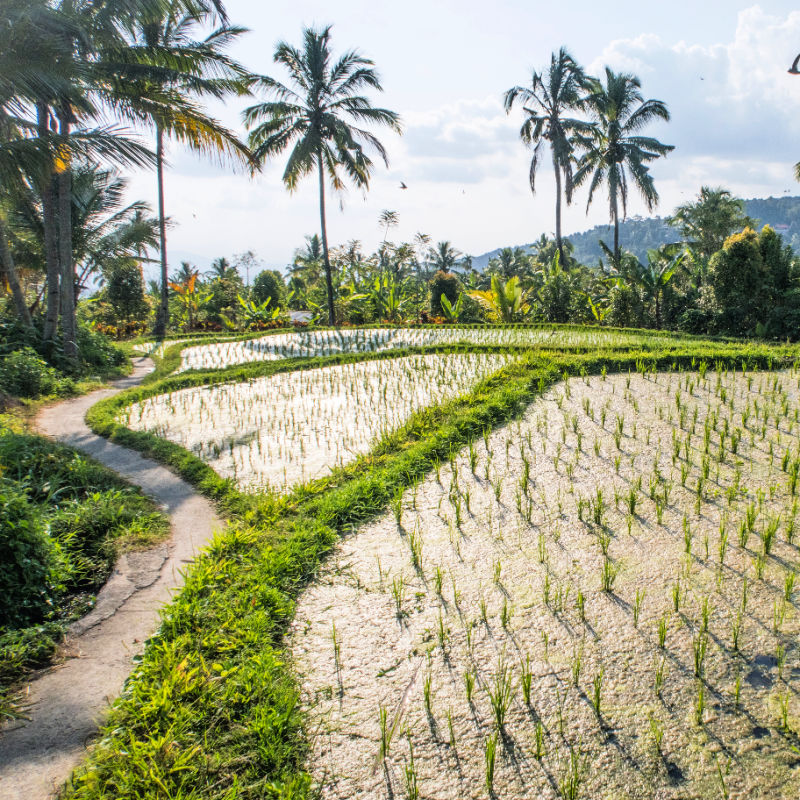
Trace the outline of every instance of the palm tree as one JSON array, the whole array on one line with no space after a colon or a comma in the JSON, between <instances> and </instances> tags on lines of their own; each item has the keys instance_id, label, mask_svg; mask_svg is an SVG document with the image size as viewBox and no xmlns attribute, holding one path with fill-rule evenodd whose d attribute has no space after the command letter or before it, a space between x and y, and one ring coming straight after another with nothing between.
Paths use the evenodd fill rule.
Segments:
<instances>
[{"instance_id":1,"label":"palm tree","mask_svg":"<svg viewBox=\"0 0 800 800\"><path fill-rule=\"evenodd\" d=\"M432 266L436 270L444 272L450 272L455 266L462 254L456 249L452 245L449 241L442 241L437 243L436 248L430 248L428 256Z\"/></svg>"},{"instance_id":2,"label":"palm tree","mask_svg":"<svg viewBox=\"0 0 800 800\"><path fill-rule=\"evenodd\" d=\"M247 95L250 78L244 69L223 52L247 29L224 24L202 40L193 38L197 28L209 15L199 7L185 13L184 4L172 3L164 13L156 4L152 13L138 16L131 32L133 42L129 52L131 61L144 64L139 79L128 84L130 94L139 114L147 119L155 128L160 250L162 291L154 332L158 336L164 336L169 320L168 266L164 185L165 139L170 136L198 153L249 164L250 152L237 137L199 107L196 100L201 97L221 98L229 94Z\"/></svg>"},{"instance_id":3,"label":"palm tree","mask_svg":"<svg viewBox=\"0 0 800 800\"><path fill-rule=\"evenodd\" d=\"M605 182L608 190L611 219L614 225L614 258L618 261L620 257L619 236L620 203L623 219L627 213L629 178L639 191L648 209L652 211L659 198L647 164L672 151L674 147L639 134L642 128L656 119L669 120L670 116L665 104L659 100L644 100L640 91L641 81L630 73L616 73L606 66L604 86L600 82L586 102L595 121L595 126L577 136L581 148L585 151L579 161L574 177L574 185L579 186L589 180L588 208L599 186Z\"/></svg>"},{"instance_id":4,"label":"palm tree","mask_svg":"<svg viewBox=\"0 0 800 800\"><path fill-rule=\"evenodd\" d=\"M654 302L656 328L661 330L661 299L665 289L686 257L686 251L677 252L679 246L673 245L665 245L656 250L648 250L647 255L647 264L638 262L634 280L642 289L645 295Z\"/></svg>"},{"instance_id":5,"label":"palm tree","mask_svg":"<svg viewBox=\"0 0 800 800\"><path fill-rule=\"evenodd\" d=\"M562 243L561 222L562 192L566 194L567 203L571 202L573 185L572 176L573 150L573 137L578 133L586 133L591 127L590 123L565 115L570 111L581 110L584 104L586 92L594 85L564 47L552 54L549 69L545 72L533 72L531 87L515 86L506 92L504 98L505 109L508 114L518 100L527 115L520 132L521 141L534 149L529 171L530 190L535 193L537 174L543 143L549 144L556 183L556 243L563 262L566 256Z\"/></svg>"},{"instance_id":6,"label":"palm tree","mask_svg":"<svg viewBox=\"0 0 800 800\"><path fill-rule=\"evenodd\" d=\"M148 6L151 0L129 0L125 3L96 3L91 0L64 0L54 5L36 0L37 22L27 30L26 47L32 51L44 51L50 55L50 71L38 70L42 77L30 93L30 81L19 80L20 93L36 110L37 137L50 152L49 163L39 176L43 204L44 238L48 283L47 312L45 322L45 339L53 339L60 305L64 354L70 358L77 358L75 299L73 288L75 280L72 234L72 177L75 166L81 158L111 160L115 163L148 166L153 155L144 147L127 137L115 126L91 125L108 111L129 117L130 105L125 103L119 86L123 85L122 75L116 66L117 56L124 49L123 26L128 19Z\"/></svg>"},{"instance_id":7,"label":"palm tree","mask_svg":"<svg viewBox=\"0 0 800 800\"><path fill-rule=\"evenodd\" d=\"M288 69L293 89L267 76L260 77L259 84L274 99L252 106L245 111L244 118L250 132L249 142L255 159L260 163L293 145L283 176L284 183L290 191L295 190L301 178L315 171L318 175L320 222L330 325L335 325L334 294L327 238L325 204L325 174L335 191L343 191L346 177L360 189L367 190L374 165L364 148L373 148L388 166L386 151L380 141L370 132L358 126L363 123L385 125L397 132L401 130L399 116L390 110L373 107L369 99L358 93L367 88L383 91L373 62L354 51L347 51L334 62L330 48L330 26L320 30L304 29L302 51L284 42L279 43L273 60Z\"/></svg>"}]
</instances>

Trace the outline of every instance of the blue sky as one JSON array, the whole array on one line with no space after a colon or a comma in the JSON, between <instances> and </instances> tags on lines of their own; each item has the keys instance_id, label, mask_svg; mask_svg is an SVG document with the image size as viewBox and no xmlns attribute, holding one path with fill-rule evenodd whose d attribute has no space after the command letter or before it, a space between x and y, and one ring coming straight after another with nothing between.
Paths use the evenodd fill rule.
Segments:
<instances>
[{"instance_id":1,"label":"blue sky","mask_svg":"<svg viewBox=\"0 0 800 800\"><path fill-rule=\"evenodd\" d=\"M271 59L277 40L299 43L302 26L332 24L335 50L356 47L376 62L386 91L374 101L402 114L405 135L380 134L390 154L390 169L378 168L367 196L353 190L330 204L329 232L332 243L358 239L371 248L382 238L377 221L381 209L397 210L401 221L394 237L410 239L418 230L451 242L462 251L477 254L501 245L527 242L553 229L553 176L544 169L534 198L527 185L528 153L517 138L521 115L503 113L500 96L510 85L529 82L531 70L544 68L552 51L564 44L590 72L599 72L605 64L640 75L645 96L666 101L673 121L654 125L650 133L677 147L674 153L652 168L662 200L657 213L667 213L697 192L702 184L723 185L746 197L800 193L790 166L800 158L800 79L785 72L800 48L800 12L791 0L674 2L661 4L620 0L604 6L587 0L563 0L559 3L408 0L404 2L272 2L227 0L231 21L251 28L232 53L250 69L283 78ZM280 183L284 160L278 160L256 178L232 174L173 148L167 183L167 209L175 224L169 238L175 259L196 254L198 262L253 249L269 265L286 264L305 236L318 230L316 184L311 180L290 196ZM597 197L587 217L585 195L580 194L564 216L565 231L577 231L608 220L605 196ZM132 179L131 196L155 202L153 175L143 174ZM243 100L212 109L230 126L238 129ZM628 213L646 213L636 201Z\"/></svg>"}]
</instances>

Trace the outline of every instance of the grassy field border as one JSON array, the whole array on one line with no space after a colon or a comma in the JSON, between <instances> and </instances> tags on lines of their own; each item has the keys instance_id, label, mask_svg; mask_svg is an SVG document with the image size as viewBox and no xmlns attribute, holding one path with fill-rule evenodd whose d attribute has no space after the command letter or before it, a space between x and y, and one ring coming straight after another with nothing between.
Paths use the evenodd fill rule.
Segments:
<instances>
[{"instance_id":1,"label":"grassy field border","mask_svg":"<svg viewBox=\"0 0 800 800\"><path fill-rule=\"evenodd\" d=\"M639 351L557 354L535 351L477 385L471 393L418 413L399 431L383 440L369 456L338 472L328 484L284 502L254 504L228 482L208 481L210 469L188 452L148 434L134 434L113 422L114 411L135 398L209 381L236 380L240 369L186 374L117 396L117 404L105 401L90 412L89 423L97 432L165 461L204 492L227 507L231 523L188 570L185 587L162 612L162 623L114 706L101 740L62 795L67 798L155 797L208 798L296 798L309 796L312 780L304 771L306 741L297 685L283 642L299 593L315 576L323 558L350 527L381 512L392 499L473 438L520 415L530 402L565 375L694 368L704 360L710 368L775 369L796 363L797 349L756 345L711 349L686 345L667 352ZM298 364L282 363L283 370L297 368Z\"/></svg>"}]
</instances>

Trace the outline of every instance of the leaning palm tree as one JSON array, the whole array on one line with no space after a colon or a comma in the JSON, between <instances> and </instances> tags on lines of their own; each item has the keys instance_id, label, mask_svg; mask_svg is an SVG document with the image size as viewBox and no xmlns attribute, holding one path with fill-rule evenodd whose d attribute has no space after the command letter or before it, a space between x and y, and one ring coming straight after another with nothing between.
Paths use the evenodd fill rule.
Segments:
<instances>
[{"instance_id":1,"label":"leaning palm tree","mask_svg":"<svg viewBox=\"0 0 800 800\"><path fill-rule=\"evenodd\" d=\"M596 90L588 97L587 104L596 124L589 131L579 134L579 145L585 151L579 160L573 181L577 187L589 181L588 210L597 189L605 182L608 191L611 221L614 225L614 258L618 261L620 257L619 234L620 204L623 218L626 217L630 179L639 191L648 209L652 211L659 198L647 164L672 151L674 147L639 133L644 126L657 119L668 121L670 116L665 104L659 100L644 100L640 91L641 83L637 76L626 73L616 73L606 66L605 85L598 83Z\"/></svg>"},{"instance_id":2,"label":"leaning palm tree","mask_svg":"<svg viewBox=\"0 0 800 800\"><path fill-rule=\"evenodd\" d=\"M372 148L388 166L386 151L380 141L370 132L358 126L363 123L385 125L397 132L401 130L399 116L391 110L373 107L369 99L359 92L367 88L383 91L373 62L354 51L347 51L334 62L330 48L330 26L320 30L304 29L302 51L282 41L275 50L274 61L287 69L290 75L291 88L265 75L259 79L260 86L273 98L244 110L244 119L250 131L249 141L255 159L261 163L293 146L283 176L284 183L290 191L295 190L301 178L315 171L318 175L321 233L330 325L335 325L334 293L327 238L325 204L325 175L335 191L343 191L346 177L359 188L367 190L374 165L365 149Z\"/></svg>"},{"instance_id":3,"label":"leaning palm tree","mask_svg":"<svg viewBox=\"0 0 800 800\"><path fill-rule=\"evenodd\" d=\"M567 203L571 203L572 193L573 136L577 133L586 133L592 125L579 119L568 116L568 112L583 109L587 91L594 85L564 47L552 55L548 71L533 73L530 87L516 86L506 92L504 98L505 109L508 114L518 100L527 115L520 132L521 141L534 149L529 171L530 190L535 194L537 173L543 144L549 144L556 183L556 240L561 260L566 261L561 232L562 193L566 194Z\"/></svg>"}]
</instances>

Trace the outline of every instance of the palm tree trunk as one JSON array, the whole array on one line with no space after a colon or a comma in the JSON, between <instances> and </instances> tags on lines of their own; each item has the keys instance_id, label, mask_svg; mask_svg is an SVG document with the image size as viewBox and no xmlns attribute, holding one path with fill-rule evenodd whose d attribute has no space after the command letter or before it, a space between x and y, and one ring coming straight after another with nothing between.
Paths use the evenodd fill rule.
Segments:
<instances>
[{"instance_id":1,"label":"palm tree trunk","mask_svg":"<svg viewBox=\"0 0 800 800\"><path fill-rule=\"evenodd\" d=\"M58 209L58 250L61 269L61 290L60 295L64 354L69 358L74 359L78 357L77 332L72 235L72 179L71 166L68 153L65 161L57 175ZM59 114L59 128L61 136L66 139L70 132L70 108L64 105Z\"/></svg>"},{"instance_id":2,"label":"palm tree trunk","mask_svg":"<svg viewBox=\"0 0 800 800\"><path fill-rule=\"evenodd\" d=\"M614 256L617 267L619 266L620 256L619 233L619 220L617 198L616 193L614 193L611 200L612 208L612 214L614 226Z\"/></svg>"},{"instance_id":3,"label":"palm tree trunk","mask_svg":"<svg viewBox=\"0 0 800 800\"><path fill-rule=\"evenodd\" d=\"M169 319L169 298L166 226L164 196L164 177L163 172L164 156L163 152L164 144L164 132L160 125L157 125L156 163L158 192L159 238L161 277L161 287L159 308L157 312L154 333L157 337L165 337Z\"/></svg>"},{"instance_id":4,"label":"palm tree trunk","mask_svg":"<svg viewBox=\"0 0 800 800\"><path fill-rule=\"evenodd\" d=\"M324 173L322 156L319 152L318 157L319 187L320 199L320 217L326 285L328 300L329 322L330 326L336 326L332 278L332 272L329 257L327 238L325 207L324 182Z\"/></svg>"},{"instance_id":5,"label":"palm tree trunk","mask_svg":"<svg viewBox=\"0 0 800 800\"><path fill-rule=\"evenodd\" d=\"M43 234L43 242L45 259L47 292L43 337L45 341L53 341L57 331L60 300L60 273L58 251L57 224L52 172L49 168L42 180L41 187ZM37 108L38 137L45 139L49 134L49 109L45 103L38 103Z\"/></svg>"},{"instance_id":6,"label":"palm tree trunk","mask_svg":"<svg viewBox=\"0 0 800 800\"><path fill-rule=\"evenodd\" d=\"M557 248L559 253L560 263L565 266L565 257L562 238L561 227L562 188L561 183L561 177L560 168L555 153L553 153L553 164L556 182L556 225L555 232Z\"/></svg>"},{"instance_id":7,"label":"palm tree trunk","mask_svg":"<svg viewBox=\"0 0 800 800\"><path fill-rule=\"evenodd\" d=\"M25 297L20 285L8 240L5 221L0 215L0 263L6 281L11 291L15 310L22 323L28 328L32 327L32 319L26 303Z\"/></svg>"},{"instance_id":8,"label":"palm tree trunk","mask_svg":"<svg viewBox=\"0 0 800 800\"><path fill-rule=\"evenodd\" d=\"M657 289L655 295L655 309L656 325L657 331L661 329L660 299L660 291L661 290Z\"/></svg>"}]
</instances>

